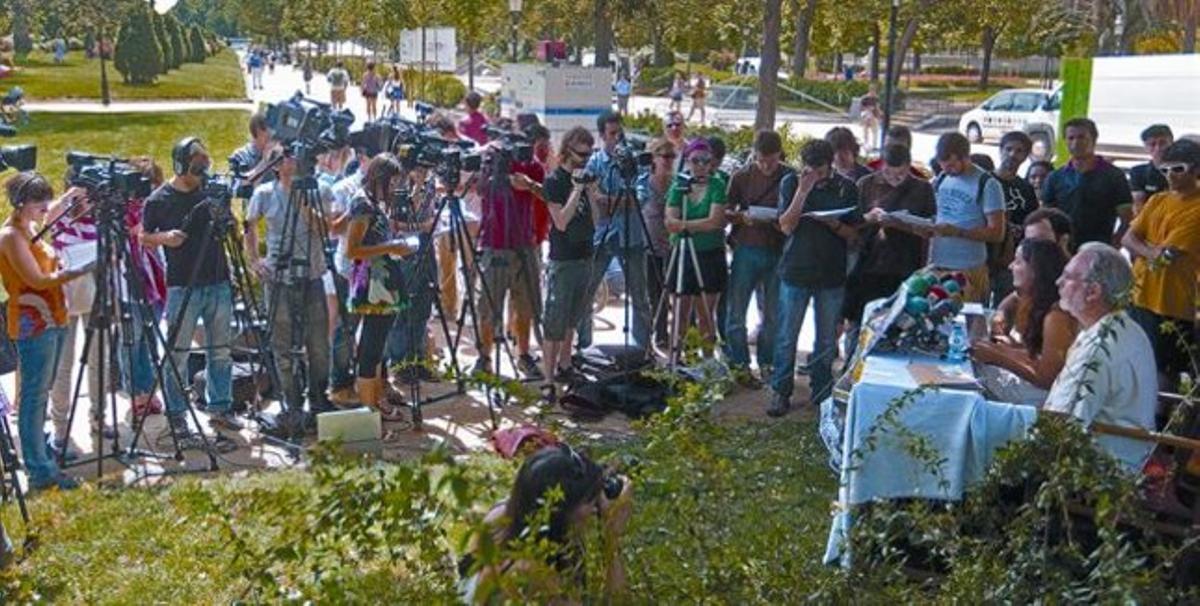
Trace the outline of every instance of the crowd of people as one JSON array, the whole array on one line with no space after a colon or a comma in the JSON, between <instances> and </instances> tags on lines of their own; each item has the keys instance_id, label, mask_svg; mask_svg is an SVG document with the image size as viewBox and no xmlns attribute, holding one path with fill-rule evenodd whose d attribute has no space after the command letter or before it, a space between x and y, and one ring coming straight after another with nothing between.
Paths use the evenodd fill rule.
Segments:
<instances>
[{"instance_id":1,"label":"crowd of people","mask_svg":"<svg viewBox=\"0 0 1200 606\"><path fill-rule=\"evenodd\" d=\"M879 156L863 164L857 137L842 126L804 144L797 158L787 158L778 132L757 131L745 162L727 162L720 137L687 137L684 115L671 111L662 136L646 143L650 161L631 176L619 164L627 142L620 111L603 112L592 129L572 127L552 146L550 132L530 114L493 124L470 92L461 121L437 112L426 120L439 135L496 151L497 129L520 132L532 148L531 159L514 158L504 176L450 178L388 150L340 148L321 154L302 221L294 221L298 162L274 139L262 114L250 119L250 141L234 155L260 177L245 203L241 232L246 262L263 286L283 413L274 431L292 439L311 429L312 415L350 405L367 405L393 421L406 413L399 385L437 379L426 362L444 351L432 321L435 306L450 324L477 331L473 372L506 373L543 385L548 395L583 378L575 355L593 345L593 300L613 265L623 273L626 343L642 357L681 363L686 332L698 330L706 357L721 357L747 389L769 384L771 417L789 412L797 373L809 375L809 402L830 396L837 359L850 359L866 303L892 294L911 273L926 266L967 276L964 299L994 307L993 338L972 348L993 391L1014 402L1055 402L1083 341L1092 338L1101 302L1141 334L1157 374L1154 389L1170 389L1190 367L1195 311L1196 256L1200 253L1199 144L1174 138L1166 126L1151 126L1143 136L1152 160L1134 170L1132 179L1095 152L1097 126L1083 117L1066 123L1070 161L1060 168L1028 160L1033 142L1019 131L1001 138L999 167L973 153L967 138L954 132L940 136L929 171L912 160L912 134L900 125L887 130ZM201 140L192 137L175 146L170 179L147 158L140 165L157 188L129 219L146 288L145 312L174 326L180 340L168 354L183 369L190 349L205 352L204 404L215 428L241 429L231 404L234 295L226 249L205 243L204 184L212 163ZM53 250L30 239L34 226L82 195L72 187L56 203L48 178L27 171L6 183L14 212L0 235L0 274L8 291L8 334L19 354L22 451L34 487L74 485L54 464L56 454L77 452L65 424L74 334L91 308L87 272L57 269ZM139 417L164 412L150 366L152 339L143 335L144 347L120 360L123 385ZM185 384L162 380L168 426L186 444L198 435L188 422ZM52 241L60 249L95 240L84 206L76 208ZM438 201L445 194L461 197L467 238L433 224ZM797 361L800 330L811 304L816 335L807 360ZM386 90L385 80L368 63L363 92ZM95 371L88 378L94 406L106 389ZM54 428L40 441L49 397ZM508 340L514 344L510 372L501 360ZM757 305L758 326L747 326L752 303ZM1117 257L1127 265L1128 284L1119 275ZM398 192L405 192L407 209L400 213Z\"/></svg>"}]
</instances>

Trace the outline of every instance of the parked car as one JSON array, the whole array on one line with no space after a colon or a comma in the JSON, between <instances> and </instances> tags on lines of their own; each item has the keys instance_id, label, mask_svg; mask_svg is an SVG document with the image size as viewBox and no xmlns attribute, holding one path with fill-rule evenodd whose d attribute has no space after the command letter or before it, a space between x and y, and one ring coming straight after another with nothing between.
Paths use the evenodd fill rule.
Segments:
<instances>
[{"instance_id":1,"label":"parked car","mask_svg":"<svg viewBox=\"0 0 1200 606\"><path fill-rule=\"evenodd\" d=\"M1027 132L1033 141L1032 157L1038 159L1050 159L1053 155L1062 96L1061 89L1051 91L1042 89L1007 89L999 92L978 106L963 114L959 122L959 131L974 143L997 139L1007 132L1017 130Z\"/></svg>"}]
</instances>

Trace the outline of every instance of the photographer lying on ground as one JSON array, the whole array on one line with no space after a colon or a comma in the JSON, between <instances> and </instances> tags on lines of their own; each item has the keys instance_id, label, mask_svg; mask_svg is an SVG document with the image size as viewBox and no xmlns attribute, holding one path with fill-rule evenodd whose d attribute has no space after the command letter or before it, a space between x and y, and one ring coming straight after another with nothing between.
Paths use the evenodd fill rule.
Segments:
<instances>
[{"instance_id":1,"label":"photographer lying on ground","mask_svg":"<svg viewBox=\"0 0 1200 606\"><path fill-rule=\"evenodd\" d=\"M624 532L632 511L632 488L628 477L606 475L601 467L564 443L544 448L526 459L517 474L510 496L491 510L484 521L492 531L490 537L473 537L469 553L460 560L463 602L471 604L487 604L497 598L536 599L554 595L553 604L576 604L585 586L585 532L593 516L603 525L601 547L606 567L603 594L611 598L623 595L626 590L625 570L618 552L618 540ZM483 554L495 552L487 547L520 550L519 542L529 539L533 532L541 534L535 538L548 541L557 548L542 562L502 555L494 562L481 561ZM538 520L547 502L551 502L548 521ZM521 595L508 595L513 591L522 591ZM509 572L518 574L519 578L509 577Z\"/></svg>"}]
</instances>

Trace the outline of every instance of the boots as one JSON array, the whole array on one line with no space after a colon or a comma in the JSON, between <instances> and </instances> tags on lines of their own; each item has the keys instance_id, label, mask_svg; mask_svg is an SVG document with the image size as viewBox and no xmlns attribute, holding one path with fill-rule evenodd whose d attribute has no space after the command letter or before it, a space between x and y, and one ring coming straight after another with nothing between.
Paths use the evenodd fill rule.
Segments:
<instances>
[{"instance_id":1,"label":"boots","mask_svg":"<svg viewBox=\"0 0 1200 606\"><path fill-rule=\"evenodd\" d=\"M372 408L377 408L382 398L382 385L378 378L359 378L355 380L355 390L357 391L359 400L362 405Z\"/></svg>"}]
</instances>

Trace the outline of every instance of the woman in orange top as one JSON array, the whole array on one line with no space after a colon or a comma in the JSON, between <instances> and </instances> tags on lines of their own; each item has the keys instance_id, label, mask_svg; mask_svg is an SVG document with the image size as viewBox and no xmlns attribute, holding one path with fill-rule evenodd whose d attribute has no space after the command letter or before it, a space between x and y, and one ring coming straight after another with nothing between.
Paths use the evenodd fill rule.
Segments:
<instances>
[{"instance_id":1,"label":"woman in orange top","mask_svg":"<svg viewBox=\"0 0 1200 606\"><path fill-rule=\"evenodd\" d=\"M1068 260L1066 253L1053 240L1027 239L1022 242L1010 267L1013 272L1015 290L1000 306L993 328L993 339L989 342L978 342L973 345L973 359L982 364L980 374L990 391L1002 400L1031 405L1042 405L1050 387L1064 366L1067 353L1079 329L1078 322L1059 307L1057 281Z\"/></svg>"},{"instance_id":2,"label":"woman in orange top","mask_svg":"<svg viewBox=\"0 0 1200 606\"><path fill-rule=\"evenodd\" d=\"M57 270L57 260L48 244L31 240L36 226L46 218L53 191L48 181L38 173L27 170L12 177L4 184L14 212L0 230L0 277L9 296L6 309L8 336L15 341L18 357L18 429L21 440L22 456L31 488L37 490L56 486L65 489L77 487L76 481L64 475L48 455L43 437L48 395L58 363L67 317L63 284L90 272L90 266L71 270Z\"/></svg>"}]
</instances>

